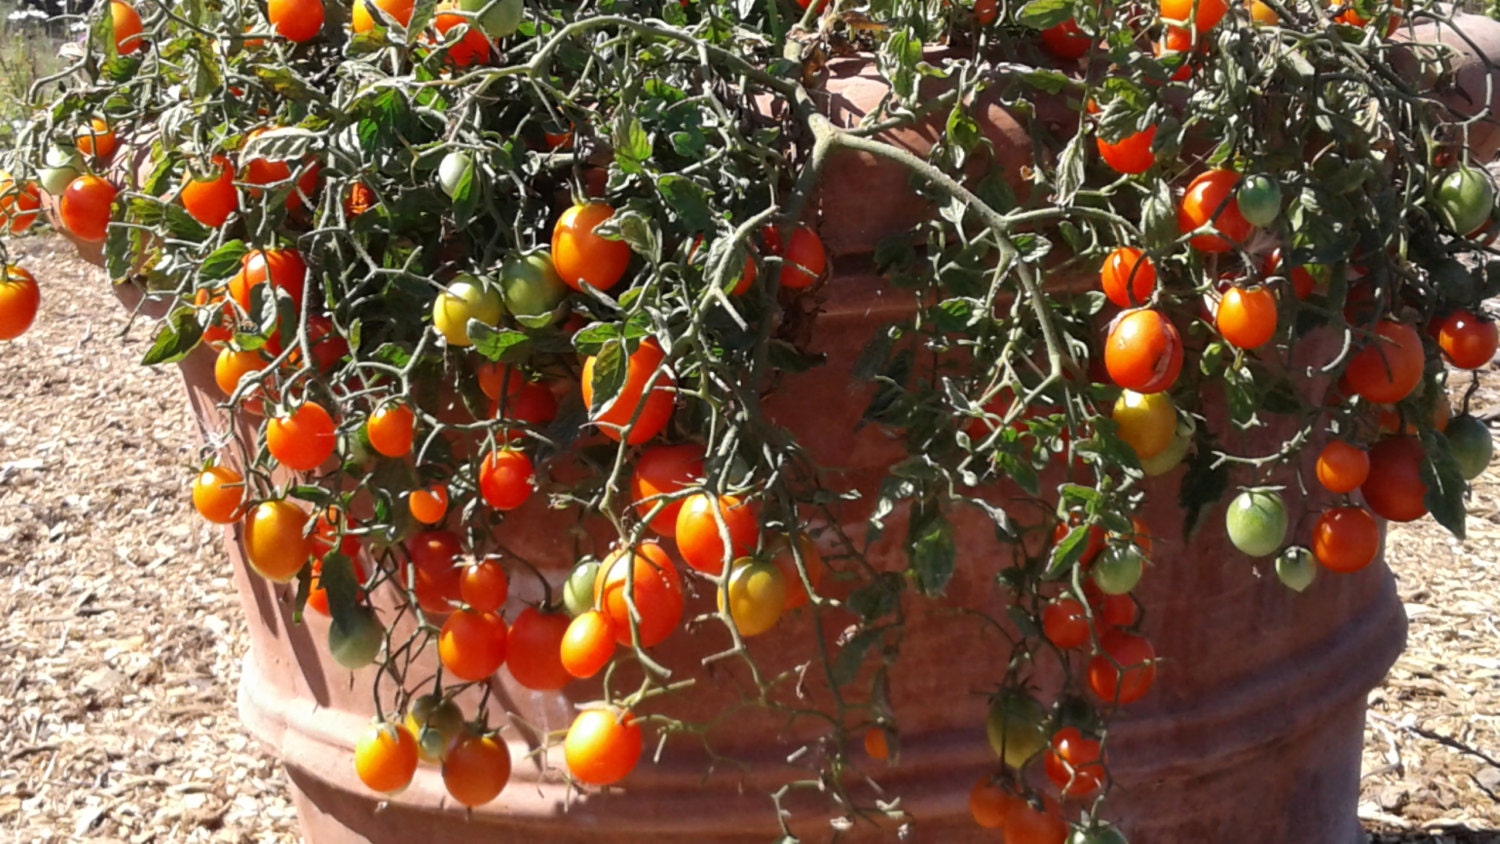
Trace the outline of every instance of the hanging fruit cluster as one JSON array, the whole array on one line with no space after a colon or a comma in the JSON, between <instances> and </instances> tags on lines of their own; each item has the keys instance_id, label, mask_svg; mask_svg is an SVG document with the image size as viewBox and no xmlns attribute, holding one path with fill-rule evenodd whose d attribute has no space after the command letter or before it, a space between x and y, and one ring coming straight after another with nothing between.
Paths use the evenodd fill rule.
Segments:
<instances>
[{"instance_id":1,"label":"hanging fruit cluster","mask_svg":"<svg viewBox=\"0 0 1500 844\"><path fill-rule=\"evenodd\" d=\"M86 57L47 86L0 183L0 229L20 236L43 212L80 244L101 244L112 280L140 288L163 313L147 365L211 355L223 418L190 491L203 518L236 528L252 572L281 587L294 617L326 616L330 656L372 688L377 718L353 750L356 775L374 792L397 793L429 762L459 804L480 807L503 793L522 739L581 788L625 783L657 736L711 736L673 713L673 701L704 692L721 660L745 671L740 703L802 718L808 705L779 669L787 618L816 642L798 672L827 678L814 750L840 813L891 813L842 776L859 736L866 756L900 766L900 718L888 690L914 606L969 607L947 589L964 557L1003 558L985 620L1009 645L992 664L986 735L998 761L969 794L973 819L1013 843L1123 841L1107 823L1109 723L1151 693L1159 670L1138 585L1180 527L1146 524L1147 493L1179 481L1186 533L1227 496L1223 533L1247 558L1302 592L1318 570L1356 573L1379 557L1380 521L1433 516L1461 536L1466 485L1488 465L1492 442L1460 382L1495 358L1498 334L1481 303L1500 289L1493 253L1495 184L1451 138L1439 100L1395 90L1382 69L1408 55L1389 37L1407 11L1387 4L1123 2L953 6L898 0L878 15L710 0L640 4L620 13L520 0L109 2L91 15ZM906 448L878 488L849 489L766 409L818 366L818 307L837 295L813 200L829 156L853 151L908 170L938 213L884 239L872 256L882 276L914 304L861 352L855 373L872 391L863 420ZM818 110L826 55L875 54L890 93L862 127L838 128ZM589 695L564 732L508 719L490 695L501 681L534 691ZM997 91L1028 117L1033 159L1005 168L981 128L983 97ZM19 338L39 310L39 282L9 262L0 289L0 340ZM994 548L955 542L953 511L979 507L995 530ZM906 126L932 126L936 143L920 157L878 136ZM872 543L904 519L899 569L877 562ZM1270 454L1239 450L1257 428L1281 432ZM528 551L547 532L568 559L535 559ZM1097 289L1068 294L1043 279L1097 278Z\"/></svg>"}]
</instances>

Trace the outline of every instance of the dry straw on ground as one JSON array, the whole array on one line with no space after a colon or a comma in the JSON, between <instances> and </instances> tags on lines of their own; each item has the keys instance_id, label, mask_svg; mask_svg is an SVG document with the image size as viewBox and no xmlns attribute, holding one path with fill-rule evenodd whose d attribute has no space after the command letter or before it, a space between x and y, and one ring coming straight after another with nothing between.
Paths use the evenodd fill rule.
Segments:
<instances>
[{"instance_id":1,"label":"dry straw on ground","mask_svg":"<svg viewBox=\"0 0 1500 844\"><path fill-rule=\"evenodd\" d=\"M60 239L36 238L22 242L24 261L39 277L45 296L37 327L0 352L0 654L0 841L287 842L297 840L295 817L279 767L243 732L233 706L247 636L220 548L221 534L198 519L187 501L184 480L198 457L197 435L172 370L139 367L146 332L118 340L126 320L98 270L80 262ZM1377 842L1500 843L1500 600L1500 473L1490 472L1476 488L1468 543L1456 543L1430 520L1392 530L1389 556L1411 619L1410 649L1371 700L1361 812ZM1500 374L1492 370L1477 398L1480 411L1500 415Z\"/></svg>"}]
</instances>

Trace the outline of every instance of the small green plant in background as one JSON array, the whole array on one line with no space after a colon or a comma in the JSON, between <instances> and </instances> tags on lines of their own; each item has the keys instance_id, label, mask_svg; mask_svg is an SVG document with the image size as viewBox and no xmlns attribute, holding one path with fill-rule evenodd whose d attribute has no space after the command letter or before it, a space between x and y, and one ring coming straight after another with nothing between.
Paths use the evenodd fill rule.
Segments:
<instances>
[{"instance_id":1,"label":"small green plant in background","mask_svg":"<svg viewBox=\"0 0 1500 844\"><path fill-rule=\"evenodd\" d=\"M63 66L57 55L57 48L62 42L66 31L63 24L48 21L44 13L12 2L0 2L0 145L13 143L16 122L25 120L31 110L28 100L29 89L36 80L58 72Z\"/></svg>"}]
</instances>

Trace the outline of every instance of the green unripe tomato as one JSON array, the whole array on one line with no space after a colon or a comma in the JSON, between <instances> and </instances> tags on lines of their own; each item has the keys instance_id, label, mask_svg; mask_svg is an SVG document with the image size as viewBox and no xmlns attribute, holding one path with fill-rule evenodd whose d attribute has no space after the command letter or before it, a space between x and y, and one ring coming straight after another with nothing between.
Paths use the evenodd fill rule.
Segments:
<instances>
[{"instance_id":1,"label":"green unripe tomato","mask_svg":"<svg viewBox=\"0 0 1500 844\"><path fill-rule=\"evenodd\" d=\"M433 324L451 346L467 347L473 344L467 333L468 322L472 319L491 326L497 326L505 313L500 293L474 276L460 273L434 301L433 310Z\"/></svg>"},{"instance_id":2,"label":"green unripe tomato","mask_svg":"<svg viewBox=\"0 0 1500 844\"><path fill-rule=\"evenodd\" d=\"M1279 184L1267 175L1250 175L1242 181L1237 193L1236 201L1241 214L1245 220L1253 225L1262 227L1270 225L1276 219L1280 212L1282 197Z\"/></svg>"},{"instance_id":3,"label":"green unripe tomato","mask_svg":"<svg viewBox=\"0 0 1500 844\"><path fill-rule=\"evenodd\" d=\"M1468 481L1477 478L1489 464L1493 456L1493 438L1487 425L1472 415L1465 414L1450 421L1445 433L1451 452L1463 477Z\"/></svg>"},{"instance_id":4,"label":"green unripe tomato","mask_svg":"<svg viewBox=\"0 0 1500 844\"><path fill-rule=\"evenodd\" d=\"M461 11L476 13L476 23L490 39L504 38L512 34L518 29L524 14L523 0L459 0L458 7Z\"/></svg>"},{"instance_id":5,"label":"green unripe tomato","mask_svg":"<svg viewBox=\"0 0 1500 844\"><path fill-rule=\"evenodd\" d=\"M54 145L47 150L44 159L45 167L38 172L38 180L43 190L51 196L60 197L72 181L84 174L84 161L76 147L69 145Z\"/></svg>"},{"instance_id":6,"label":"green unripe tomato","mask_svg":"<svg viewBox=\"0 0 1500 844\"><path fill-rule=\"evenodd\" d=\"M417 741L419 759L430 764L440 764L453 740L463 732L465 721L462 711L455 702L437 695L427 694L413 700L405 722L408 729Z\"/></svg>"},{"instance_id":7,"label":"green unripe tomato","mask_svg":"<svg viewBox=\"0 0 1500 844\"><path fill-rule=\"evenodd\" d=\"M1226 525L1228 536L1237 549L1251 557L1262 557L1274 553L1284 543L1288 527L1288 518L1283 500L1279 494L1271 491L1252 490L1243 492L1232 501L1226 514Z\"/></svg>"},{"instance_id":8,"label":"green unripe tomato","mask_svg":"<svg viewBox=\"0 0 1500 844\"><path fill-rule=\"evenodd\" d=\"M1276 558L1275 568L1278 579L1287 587L1299 593L1305 590L1315 579L1317 568L1313 555L1306 547L1294 546L1287 549Z\"/></svg>"},{"instance_id":9,"label":"green unripe tomato","mask_svg":"<svg viewBox=\"0 0 1500 844\"><path fill-rule=\"evenodd\" d=\"M557 274L548 251L536 251L523 256L514 257L506 261L501 270L500 287L506 308L518 318L557 318L561 304L571 291Z\"/></svg>"},{"instance_id":10,"label":"green unripe tomato","mask_svg":"<svg viewBox=\"0 0 1500 844\"><path fill-rule=\"evenodd\" d=\"M462 151L451 151L444 156L440 163L438 170L439 184L444 193L452 199L456 199L460 189L465 181L472 181L474 174L474 163L471 155Z\"/></svg>"},{"instance_id":11,"label":"green unripe tomato","mask_svg":"<svg viewBox=\"0 0 1500 844\"><path fill-rule=\"evenodd\" d=\"M991 701L986 723L987 737L994 753L1013 769L1019 769L1047 745L1046 721L1048 716L1040 703L1030 696L1020 693L1011 693Z\"/></svg>"},{"instance_id":12,"label":"green unripe tomato","mask_svg":"<svg viewBox=\"0 0 1500 844\"><path fill-rule=\"evenodd\" d=\"M1460 166L1448 174L1439 184L1435 193L1436 206L1442 220L1457 234L1466 235L1476 230L1488 220L1495 206L1495 187L1487 173L1479 168Z\"/></svg>"},{"instance_id":13,"label":"green unripe tomato","mask_svg":"<svg viewBox=\"0 0 1500 844\"><path fill-rule=\"evenodd\" d=\"M337 619L330 625L328 637L329 651L339 665L350 670L356 670L372 663L379 653L385 639L385 630L368 607L357 607L354 613L341 622Z\"/></svg>"},{"instance_id":14,"label":"green unripe tomato","mask_svg":"<svg viewBox=\"0 0 1500 844\"><path fill-rule=\"evenodd\" d=\"M1129 593L1139 582L1144 572L1145 558L1140 548L1134 542L1112 544L1101 553L1092 568L1091 575L1097 587L1107 595L1123 595Z\"/></svg>"},{"instance_id":15,"label":"green unripe tomato","mask_svg":"<svg viewBox=\"0 0 1500 844\"><path fill-rule=\"evenodd\" d=\"M591 561L573 569L563 586L563 600L564 606L569 615L575 618L594 607L594 589L600 566L599 561Z\"/></svg>"},{"instance_id":16,"label":"green unripe tomato","mask_svg":"<svg viewBox=\"0 0 1500 844\"><path fill-rule=\"evenodd\" d=\"M1190 417L1179 415L1175 435L1173 439L1164 450L1148 458L1142 458L1140 462L1143 472L1148 476L1153 477L1166 474L1180 465L1185 458L1192 444L1196 427L1194 420Z\"/></svg>"}]
</instances>

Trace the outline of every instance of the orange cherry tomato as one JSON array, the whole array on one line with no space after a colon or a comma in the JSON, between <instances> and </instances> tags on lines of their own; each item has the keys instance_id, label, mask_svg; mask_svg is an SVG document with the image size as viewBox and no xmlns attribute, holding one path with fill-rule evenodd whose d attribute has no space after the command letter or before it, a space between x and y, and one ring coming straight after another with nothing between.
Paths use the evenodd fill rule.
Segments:
<instances>
[{"instance_id":1,"label":"orange cherry tomato","mask_svg":"<svg viewBox=\"0 0 1500 844\"><path fill-rule=\"evenodd\" d=\"M271 455L285 467L298 471L309 471L315 469L333 455L337 444L333 419L320 404L307 400L287 415L273 418L266 424L266 445Z\"/></svg>"},{"instance_id":2,"label":"orange cherry tomato","mask_svg":"<svg viewBox=\"0 0 1500 844\"><path fill-rule=\"evenodd\" d=\"M499 610L507 600L509 581L504 569L496 560L484 560L468 566L461 570L460 579L460 597L473 610L480 612L494 612Z\"/></svg>"},{"instance_id":3,"label":"orange cherry tomato","mask_svg":"<svg viewBox=\"0 0 1500 844\"><path fill-rule=\"evenodd\" d=\"M597 357L589 356L582 367L581 384L584 403L589 408L594 421L607 436L618 441L625 428L629 425L628 444L640 444L650 439L665 428L671 417L675 403L675 379L669 369L663 367L664 353L655 339L647 338L628 359L625 384L618 396L605 408L595 407L592 380ZM645 392L648 383L652 385L649 394Z\"/></svg>"},{"instance_id":4,"label":"orange cherry tomato","mask_svg":"<svg viewBox=\"0 0 1500 844\"><path fill-rule=\"evenodd\" d=\"M227 524L239 520L243 515L244 487L243 476L227 467L214 465L206 468L195 478L192 487L192 498L195 509L208 521L217 524Z\"/></svg>"},{"instance_id":5,"label":"orange cherry tomato","mask_svg":"<svg viewBox=\"0 0 1500 844\"><path fill-rule=\"evenodd\" d=\"M1112 322L1106 343L1104 358L1106 369L1110 377L1117 385L1141 394L1152 394L1169 389L1175 382L1181 370L1183 351L1181 337L1171 322L1158 311L1143 308L1125 311Z\"/></svg>"},{"instance_id":6,"label":"orange cherry tomato","mask_svg":"<svg viewBox=\"0 0 1500 844\"><path fill-rule=\"evenodd\" d=\"M320 33L325 19L325 10L322 0L268 0L266 7L268 20L279 35L293 42L301 43L312 39Z\"/></svg>"},{"instance_id":7,"label":"orange cherry tomato","mask_svg":"<svg viewBox=\"0 0 1500 844\"><path fill-rule=\"evenodd\" d=\"M1460 309L1450 313L1439 322L1436 334L1438 344L1445 357L1452 365L1461 369L1474 370L1487 365L1493 360L1500 345L1500 332L1493 321L1479 317L1469 311Z\"/></svg>"},{"instance_id":8,"label":"orange cherry tomato","mask_svg":"<svg viewBox=\"0 0 1500 844\"><path fill-rule=\"evenodd\" d=\"M1039 38L1044 49L1054 57L1065 60L1075 60L1087 54L1093 45L1093 39L1082 33L1075 20L1071 18L1062 23L1041 31Z\"/></svg>"},{"instance_id":9,"label":"orange cherry tomato","mask_svg":"<svg viewBox=\"0 0 1500 844\"><path fill-rule=\"evenodd\" d=\"M566 633L570 627L571 619L564 613L542 612L532 607L528 607L517 616L510 629L508 641L507 668L512 677L523 687L541 692L562 689L573 677L562 661L561 651ZM613 649L614 641L611 635L610 644Z\"/></svg>"},{"instance_id":10,"label":"orange cherry tomato","mask_svg":"<svg viewBox=\"0 0 1500 844\"><path fill-rule=\"evenodd\" d=\"M1160 15L1163 19L1180 23L1189 23L1200 33L1207 32L1220 22L1227 13L1228 7L1225 0L1160 0Z\"/></svg>"},{"instance_id":11,"label":"orange cherry tomato","mask_svg":"<svg viewBox=\"0 0 1500 844\"><path fill-rule=\"evenodd\" d=\"M0 340L6 341L13 340L22 335L32 324L39 309L41 300L39 287L31 273L15 265L6 265L0 280Z\"/></svg>"},{"instance_id":12,"label":"orange cherry tomato","mask_svg":"<svg viewBox=\"0 0 1500 844\"><path fill-rule=\"evenodd\" d=\"M279 499L261 502L246 514L243 540L246 559L257 573L274 582L287 582L296 577L313 553L312 541L305 533L308 521L308 514L291 501Z\"/></svg>"},{"instance_id":13,"label":"orange cherry tomato","mask_svg":"<svg viewBox=\"0 0 1500 844\"><path fill-rule=\"evenodd\" d=\"M1212 169L1200 174L1190 182L1179 209L1179 229L1185 235L1211 223L1218 234L1199 234L1190 238L1190 244L1199 251L1214 253L1229 252L1249 237L1254 227L1241 215L1235 195L1241 177L1239 173L1226 169Z\"/></svg>"},{"instance_id":14,"label":"orange cherry tomato","mask_svg":"<svg viewBox=\"0 0 1500 844\"><path fill-rule=\"evenodd\" d=\"M510 778L512 763L508 747L495 737L464 734L457 738L442 758L442 775L446 790L459 804L472 808L490 803L501 793Z\"/></svg>"},{"instance_id":15,"label":"orange cherry tomato","mask_svg":"<svg viewBox=\"0 0 1500 844\"><path fill-rule=\"evenodd\" d=\"M190 172L186 177L179 196L182 205L194 219L206 226L216 228L222 226L239 207L238 193L234 183L234 170L228 159L223 156L215 156L212 163L212 176L203 179Z\"/></svg>"},{"instance_id":16,"label":"orange cherry tomato","mask_svg":"<svg viewBox=\"0 0 1500 844\"><path fill-rule=\"evenodd\" d=\"M241 269L228 283L229 296L247 313L252 305L252 291L256 286L269 281L273 287L285 291L291 299L296 309L300 310L306 287L308 268L300 253L293 249L250 250L241 260Z\"/></svg>"},{"instance_id":17,"label":"orange cherry tomato","mask_svg":"<svg viewBox=\"0 0 1500 844\"><path fill-rule=\"evenodd\" d=\"M594 606L607 616L614 630L617 642L628 646L632 643L630 611L626 601L627 575L631 576L631 594L639 616L638 633L641 647L651 647L662 641L676 629L680 623L684 604L681 577L676 567L663 549L655 543L643 542L633 555L626 550L617 550L603 562L594 583Z\"/></svg>"},{"instance_id":18,"label":"orange cherry tomato","mask_svg":"<svg viewBox=\"0 0 1500 844\"><path fill-rule=\"evenodd\" d=\"M118 145L115 132L103 118L92 118L88 127L80 128L75 135L75 145L83 155L92 157L101 162L109 161Z\"/></svg>"},{"instance_id":19,"label":"orange cherry tomato","mask_svg":"<svg viewBox=\"0 0 1500 844\"><path fill-rule=\"evenodd\" d=\"M411 491L408 496L408 507L414 519L424 524L436 524L442 521L448 508L448 495L446 485L439 482Z\"/></svg>"},{"instance_id":20,"label":"orange cherry tomato","mask_svg":"<svg viewBox=\"0 0 1500 844\"><path fill-rule=\"evenodd\" d=\"M476 682L485 679L497 671L505 660L508 638L508 628L500 616L492 612L477 612L469 610L458 610L449 615L440 632L438 642L438 655L445 669L461 680Z\"/></svg>"},{"instance_id":21,"label":"orange cherry tomato","mask_svg":"<svg viewBox=\"0 0 1500 844\"><path fill-rule=\"evenodd\" d=\"M402 724L371 725L358 741L354 753L354 763L357 776L370 789L383 793L394 793L403 789L412 781L418 762L417 742L408 728Z\"/></svg>"},{"instance_id":22,"label":"orange cherry tomato","mask_svg":"<svg viewBox=\"0 0 1500 844\"><path fill-rule=\"evenodd\" d=\"M1149 641L1144 637L1118 630L1111 630L1100 637L1099 646L1101 652L1093 657L1088 666L1088 685L1101 702L1125 705L1140 699L1150 690L1155 678L1155 652Z\"/></svg>"},{"instance_id":23,"label":"orange cherry tomato","mask_svg":"<svg viewBox=\"0 0 1500 844\"><path fill-rule=\"evenodd\" d=\"M1157 276L1154 263L1138 248L1126 246L1114 249L1106 258L1100 272L1101 288L1111 302L1122 308L1138 307L1146 304L1156 288Z\"/></svg>"},{"instance_id":24,"label":"orange cherry tomato","mask_svg":"<svg viewBox=\"0 0 1500 844\"><path fill-rule=\"evenodd\" d=\"M617 634L608 616L598 610L587 610L570 621L559 644L559 655L561 664L569 676L583 679L594 677L613 657L617 642Z\"/></svg>"},{"instance_id":25,"label":"orange cherry tomato","mask_svg":"<svg viewBox=\"0 0 1500 844\"><path fill-rule=\"evenodd\" d=\"M564 741L564 754L569 771L573 778L585 784L600 786L613 784L625 778L636 767L643 748L641 731L632 714L627 710L617 713L611 710L597 709L581 711L570 727Z\"/></svg>"},{"instance_id":26,"label":"orange cherry tomato","mask_svg":"<svg viewBox=\"0 0 1500 844\"><path fill-rule=\"evenodd\" d=\"M533 484L534 468L530 458L525 452L509 449L503 449L490 454L481 465L478 478L481 495L486 503L497 510L506 511L519 507L530 498L534 490Z\"/></svg>"},{"instance_id":27,"label":"orange cherry tomato","mask_svg":"<svg viewBox=\"0 0 1500 844\"><path fill-rule=\"evenodd\" d=\"M1370 470L1370 458L1368 452L1341 440L1330 440L1321 451L1316 462L1316 474L1320 483L1331 492L1341 494L1348 493L1360 487L1368 477Z\"/></svg>"},{"instance_id":28,"label":"orange cherry tomato","mask_svg":"<svg viewBox=\"0 0 1500 844\"><path fill-rule=\"evenodd\" d=\"M351 17L351 27L354 33L368 32L374 28L376 19L369 7L376 7L401 26L405 27L409 24L414 12L415 0L355 0Z\"/></svg>"},{"instance_id":29,"label":"orange cherry tomato","mask_svg":"<svg viewBox=\"0 0 1500 844\"><path fill-rule=\"evenodd\" d=\"M83 175L72 181L65 190L59 204L59 218L65 229L79 239L88 242L99 242L105 239L112 212L112 205L117 194L117 189L104 179L91 175Z\"/></svg>"},{"instance_id":30,"label":"orange cherry tomato","mask_svg":"<svg viewBox=\"0 0 1500 844\"><path fill-rule=\"evenodd\" d=\"M1418 437L1403 435L1384 438L1371 447L1368 455L1369 467L1368 476L1360 486L1361 493L1369 509L1386 520L1406 522L1418 519L1427 514L1425 499L1427 488L1422 478L1421 468L1427 456Z\"/></svg>"},{"instance_id":31,"label":"orange cherry tomato","mask_svg":"<svg viewBox=\"0 0 1500 844\"><path fill-rule=\"evenodd\" d=\"M1215 326L1226 341L1240 349L1254 349L1266 343L1274 336L1277 325L1277 306L1274 294L1263 285L1248 288L1230 287L1223 295L1216 310Z\"/></svg>"},{"instance_id":32,"label":"orange cherry tomato","mask_svg":"<svg viewBox=\"0 0 1500 844\"><path fill-rule=\"evenodd\" d=\"M412 449L414 437L414 413L407 404L399 402L383 404L366 420L366 433L372 447L381 454L387 457L397 458L406 456Z\"/></svg>"},{"instance_id":33,"label":"orange cherry tomato","mask_svg":"<svg viewBox=\"0 0 1500 844\"><path fill-rule=\"evenodd\" d=\"M573 289L582 291L584 282L602 291L608 291L620 281L628 266L631 255L630 247L623 241L606 239L596 234L594 229L614 215L614 209L606 204L597 202L573 206L563 213L555 226L551 240L553 264L560 278Z\"/></svg>"},{"instance_id":34,"label":"orange cherry tomato","mask_svg":"<svg viewBox=\"0 0 1500 844\"><path fill-rule=\"evenodd\" d=\"M696 444L654 446L644 450L638 459L632 477L631 492L637 514L644 519L660 502L663 506L649 524L650 529L659 535L670 537L675 535L677 515L682 508L682 499L659 501L657 497L680 492L703 476L704 446Z\"/></svg>"},{"instance_id":35,"label":"orange cherry tomato","mask_svg":"<svg viewBox=\"0 0 1500 844\"><path fill-rule=\"evenodd\" d=\"M141 36L143 29L142 19L134 7L121 0L111 0L110 9L113 32L117 53L121 55L129 55L140 49L144 42Z\"/></svg>"},{"instance_id":36,"label":"orange cherry tomato","mask_svg":"<svg viewBox=\"0 0 1500 844\"><path fill-rule=\"evenodd\" d=\"M1365 508L1349 506L1329 509L1320 516L1313 530L1312 550L1315 558L1329 570L1349 574L1362 569L1374 561L1380 547L1380 528L1374 517Z\"/></svg>"},{"instance_id":37,"label":"orange cherry tomato","mask_svg":"<svg viewBox=\"0 0 1500 844\"><path fill-rule=\"evenodd\" d=\"M481 28L470 19L455 11L439 11L433 22L435 29L447 40L450 30L460 26L466 26L462 36L457 42L448 47L446 58L448 62L457 67L468 67L488 60L490 53L490 42ZM455 10L455 3L442 3L439 9Z\"/></svg>"},{"instance_id":38,"label":"orange cherry tomato","mask_svg":"<svg viewBox=\"0 0 1500 844\"><path fill-rule=\"evenodd\" d=\"M677 516L675 536L679 552L690 567L711 576L719 576L727 564L754 551L759 535L759 510L751 503L731 495L716 496L704 493L697 493L685 499ZM730 542L726 550L719 526L721 520Z\"/></svg>"},{"instance_id":39,"label":"orange cherry tomato","mask_svg":"<svg viewBox=\"0 0 1500 844\"><path fill-rule=\"evenodd\" d=\"M38 217L41 202L39 189L36 183L29 182L18 185L9 175L0 175L0 234L19 235L29 230Z\"/></svg>"},{"instance_id":40,"label":"orange cherry tomato","mask_svg":"<svg viewBox=\"0 0 1500 844\"><path fill-rule=\"evenodd\" d=\"M1108 166L1121 174L1134 175L1146 172L1155 164L1155 155L1152 148L1157 129L1153 124L1145 129L1126 136L1113 143L1107 141L1101 137L1095 140L1101 157Z\"/></svg>"},{"instance_id":41,"label":"orange cherry tomato","mask_svg":"<svg viewBox=\"0 0 1500 844\"><path fill-rule=\"evenodd\" d=\"M1352 392L1372 402L1386 404L1399 402L1412 392L1420 382L1425 368L1425 356L1420 336L1411 326L1385 319L1374 328L1374 335L1364 347L1350 359L1343 377Z\"/></svg>"}]
</instances>

